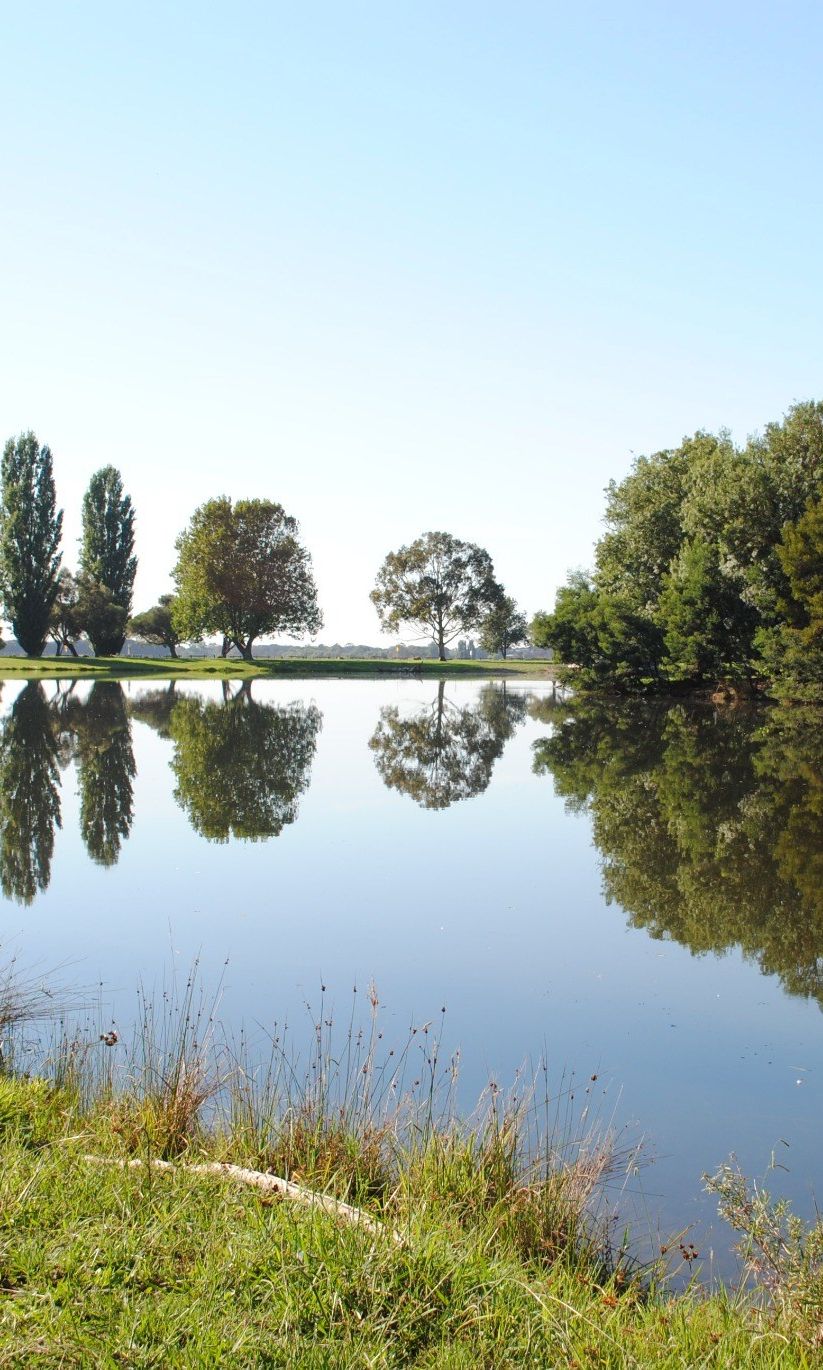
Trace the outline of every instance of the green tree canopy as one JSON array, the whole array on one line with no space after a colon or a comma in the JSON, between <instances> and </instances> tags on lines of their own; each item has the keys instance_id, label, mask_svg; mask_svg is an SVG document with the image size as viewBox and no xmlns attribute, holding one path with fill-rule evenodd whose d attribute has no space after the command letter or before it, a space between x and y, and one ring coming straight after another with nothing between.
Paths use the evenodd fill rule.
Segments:
<instances>
[{"instance_id":1,"label":"green tree canopy","mask_svg":"<svg viewBox=\"0 0 823 1370\"><path fill-rule=\"evenodd\" d=\"M303 633L316 633L323 624L309 554L298 539L299 524L278 504L263 500L240 500L233 505L228 497L220 497L203 504L194 514L187 528L177 540L178 558L174 573L178 593L173 610L174 627L182 639L198 640L206 633L218 633L235 646L246 659L251 659L253 643L261 636L281 631L295 637Z\"/></svg>"},{"instance_id":2,"label":"green tree canopy","mask_svg":"<svg viewBox=\"0 0 823 1370\"><path fill-rule=\"evenodd\" d=\"M790 628L809 630L804 642L785 630L796 602L785 557L808 510L823 498L823 403L795 404L781 423L769 424L764 433L737 449L728 434L696 433L677 448L637 458L628 476L607 488L606 531L597 546L593 576L572 578L558 593L554 612L538 615L533 626L535 644L553 647L581 688L639 690L672 686L707 687L729 678L749 685L757 678L799 698L823 697L823 643L810 624L789 623ZM809 525L806 555L814 558L818 533Z\"/></svg>"},{"instance_id":3,"label":"green tree canopy","mask_svg":"<svg viewBox=\"0 0 823 1370\"><path fill-rule=\"evenodd\" d=\"M134 511L130 497L124 494L121 475L115 467L109 465L97 471L92 477L83 500L82 517L81 571L88 580L96 582L108 591L112 601L124 611L119 629L115 629L113 618L110 629L103 635L97 624L98 639L92 639L96 655L116 655L121 651L125 638L125 627L131 612L133 588L137 565L134 549Z\"/></svg>"},{"instance_id":4,"label":"green tree canopy","mask_svg":"<svg viewBox=\"0 0 823 1370\"><path fill-rule=\"evenodd\" d=\"M58 592L59 550L62 528L63 511L57 511L51 452L47 446L40 446L32 431L6 442L0 470L0 584L4 614L11 621L16 640L28 655L40 656L46 642L53 605Z\"/></svg>"},{"instance_id":5,"label":"green tree canopy","mask_svg":"<svg viewBox=\"0 0 823 1370\"><path fill-rule=\"evenodd\" d=\"M127 627L131 635L154 645L166 647L173 658L177 658L177 648L181 642L181 638L175 626L173 613L175 602L175 595L165 594L159 597L158 603L148 610L133 617Z\"/></svg>"},{"instance_id":6,"label":"green tree canopy","mask_svg":"<svg viewBox=\"0 0 823 1370\"><path fill-rule=\"evenodd\" d=\"M529 638L529 629L525 615L518 608L513 598L501 593L500 597L486 613L480 623L480 643L484 650L494 655L500 655L505 660L511 647L526 643Z\"/></svg>"},{"instance_id":7,"label":"green tree canopy","mask_svg":"<svg viewBox=\"0 0 823 1370\"><path fill-rule=\"evenodd\" d=\"M96 657L118 654L125 640L127 612L123 605L117 602L110 587L82 570L76 578L76 597L72 612L72 622L77 629L88 636Z\"/></svg>"},{"instance_id":8,"label":"green tree canopy","mask_svg":"<svg viewBox=\"0 0 823 1370\"><path fill-rule=\"evenodd\" d=\"M75 642L82 632L82 627L78 620L77 609L79 589L76 579L66 567L61 567L58 578L57 591L50 616L48 632L55 644L57 656L64 649L77 656Z\"/></svg>"},{"instance_id":9,"label":"green tree canopy","mask_svg":"<svg viewBox=\"0 0 823 1370\"><path fill-rule=\"evenodd\" d=\"M499 599L501 591L494 577L494 569L489 553L474 544L463 542L444 532L428 532L409 545L387 555L378 573L376 584L370 595L384 632L395 632L407 628L435 642L441 660L446 660L446 645L461 633L476 627Z\"/></svg>"}]
</instances>

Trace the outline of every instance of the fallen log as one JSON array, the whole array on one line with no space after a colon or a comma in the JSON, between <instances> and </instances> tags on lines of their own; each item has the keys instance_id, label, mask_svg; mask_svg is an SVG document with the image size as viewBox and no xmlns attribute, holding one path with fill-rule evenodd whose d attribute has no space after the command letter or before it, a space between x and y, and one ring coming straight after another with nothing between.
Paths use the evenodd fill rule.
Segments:
<instances>
[{"instance_id":1,"label":"fallen log","mask_svg":"<svg viewBox=\"0 0 823 1370\"><path fill-rule=\"evenodd\" d=\"M387 1232L385 1225L362 1210L332 1196L320 1193L275 1175L242 1167L231 1163L217 1162L180 1165L160 1159L145 1160L141 1158L125 1159L87 1154L82 1158L89 1164L118 1166L124 1169L146 1168L197 1175L224 1177L255 1188L265 1193L275 1193L287 1199L322 1211L345 1222L360 1226L375 1236ZM401 1244L403 1239L395 1230L389 1233L393 1241Z\"/></svg>"}]
</instances>

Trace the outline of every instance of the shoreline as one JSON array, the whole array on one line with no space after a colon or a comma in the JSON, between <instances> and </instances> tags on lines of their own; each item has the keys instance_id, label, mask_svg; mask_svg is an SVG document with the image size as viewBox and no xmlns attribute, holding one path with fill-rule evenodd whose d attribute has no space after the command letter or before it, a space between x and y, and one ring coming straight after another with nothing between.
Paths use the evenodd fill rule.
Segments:
<instances>
[{"instance_id":1,"label":"shoreline","mask_svg":"<svg viewBox=\"0 0 823 1370\"><path fill-rule=\"evenodd\" d=\"M397 660L358 658L259 658L250 662L233 658L40 657L0 656L0 680L25 678L52 679L68 677L111 680L128 678L161 679L177 678L198 679L246 679L291 677L413 677L495 678L506 677L554 680L556 669L551 662L540 660L452 660L445 662L412 658Z\"/></svg>"}]
</instances>

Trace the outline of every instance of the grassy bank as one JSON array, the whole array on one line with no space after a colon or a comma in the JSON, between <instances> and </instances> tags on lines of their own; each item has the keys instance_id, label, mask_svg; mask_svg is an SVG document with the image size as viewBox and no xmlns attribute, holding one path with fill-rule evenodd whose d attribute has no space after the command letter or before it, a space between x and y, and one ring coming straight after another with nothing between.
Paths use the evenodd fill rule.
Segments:
<instances>
[{"instance_id":1,"label":"grassy bank","mask_svg":"<svg viewBox=\"0 0 823 1370\"><path fill-rule=\"evenodd\" d=\"M129 1054L114 1039L62 1042L34 1077L8 1069L0 1079L0 1365L378 1367L676 1367L803 1367L819 1364L821 1293L811 1236L805 1234L805 1257L771 1242L769 1208L753 1204L740 1221L761 1252L770 1251L768 1294L669 1293L660 1272L636 1270L624 1249L615 1249L613 1224L598 1219L598 1197L616 1160L604 1145L572 1134L553 1110L549 1136L536 1137L530 1094L505 1103L492 1087L481 1114L462 1122L442 1097L438 1042L425 1025L396 1053L384 1047L376 1024L348 1032L340 1054L332 1054L321 1005L314 1056L300 1076L275 1039L270 1066L261 1074L245 1070L236 1054L216 1051L211 1026L187 993L175 1011L147 1009L138 1043ZM368 1216L371 1225L189 1168L207 1161L234 1162L286 1176L309 1192L344 1199ZM734 1180L723 1191L734 1208Z\"/></svg>"},{"instance_id":2,"label":"grassy bank","mask_svg":"<svg viewBox=\"0 0 823 1370\"><path fill-rule=\"evenodd\" d=\"M552 665L547 661L454 660L443 663L431 660L334 659L262 658L249 662L238 659L210 658L187 659L122 657L96 658L0 656L0 679L36 678L45 679L64 677L112 680L131 678L160 679L216 679L306 677L343 677L428 676L464 679L479 677L520 677L552 679Z\"/></svg>"}]
</instances>

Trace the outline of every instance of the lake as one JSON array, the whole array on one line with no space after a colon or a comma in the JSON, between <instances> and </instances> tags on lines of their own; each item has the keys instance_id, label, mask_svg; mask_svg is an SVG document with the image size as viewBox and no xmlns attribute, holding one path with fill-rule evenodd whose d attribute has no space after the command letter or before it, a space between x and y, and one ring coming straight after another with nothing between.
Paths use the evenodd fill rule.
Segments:
<instances>
[{"instance_id":1,"label":"lake","mask_svg":"<svg viewBox=\"0 0 823 1370\"><path fill-rule=\"evenodd\" d=\"M820 1144L823 977L823 740L818 720L802 711L631 703L611 707L557 702L548 683L433 679L290 679L227 683L4 683L0 745L3 952L84 986L102 985L103 1017L128 1030L139 980L151 988L198 956L205 985L222 983L220 1015L231 1029L260 1034L285 1020L308 1041L322 983L330 1012L347 1019L354 989L378 988L385 1037L404 1042L410 1024L445 1018L445 1043L461 1050L461 1101L472 1104L491 1077L506 1085L523 1062L546 1054L554 1087L569 1086L630 1143L644 1137L649 1164L629 1185L620 1208L644 1242L691 1224L700 1249L729 1247L700 1179L735 1151L747 1173L761 1177L775 1157L767 1182L809 1215L823 1172Z\"/></svg>"}]
</instances>

